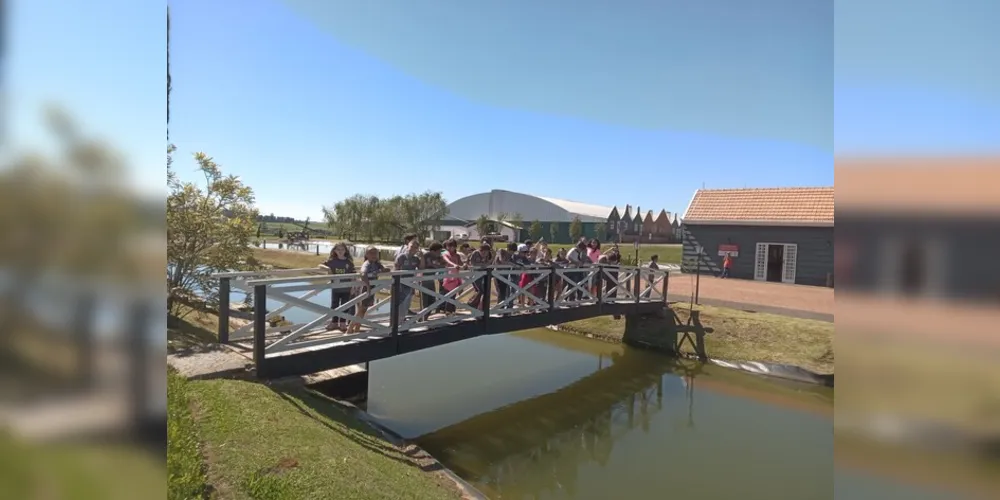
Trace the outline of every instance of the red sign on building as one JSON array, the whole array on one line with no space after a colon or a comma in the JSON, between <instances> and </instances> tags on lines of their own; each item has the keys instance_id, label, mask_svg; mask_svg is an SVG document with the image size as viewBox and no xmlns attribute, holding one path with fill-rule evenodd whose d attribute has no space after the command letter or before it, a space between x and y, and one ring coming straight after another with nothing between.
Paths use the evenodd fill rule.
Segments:
<instances>
[{"instance_id":1,"label":"red sign on building","mask_svg":"<svg viewBox=\"0 0 1000 500\"><path fill-rule=\"evenodd\" d=\"M727 244L719 244L718 255L720 256L724 256L728 254L732 257L738 257L739 249L739 245Z\"/></svg>"}]
</instances>

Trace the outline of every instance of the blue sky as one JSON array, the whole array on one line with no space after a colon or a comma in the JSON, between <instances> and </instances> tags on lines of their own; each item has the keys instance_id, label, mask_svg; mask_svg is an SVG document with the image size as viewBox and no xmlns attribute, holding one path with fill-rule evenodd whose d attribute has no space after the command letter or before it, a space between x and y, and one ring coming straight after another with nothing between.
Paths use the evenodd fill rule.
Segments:
<instances>
[{"instance_id":1,"label":"blue sky","mask_svg":"<svg viewBox=\"0 0 1000 500\"><path fill-rule=\"evenodd\" d=\"M1000 116L996 67L982 64L997 41L980 16L928 0L929 16L921 17L894 0L879 9L854 0L837 3L836 43L832 2L816 0L640 1L629 7L598 1L498 2L487 8L480 2L333 2L313 0L173 1L171 139L185 155L202 149L255 188L261 211L316 219L322 206L359 192L387 195L438 189L449 199L497 188L602 204L682 211L698 187L825 185L833 183L833 153L970 151L1000 145ZM38 0L14 5L12 55L8 68L16 145L44 145L37 109L44 100L62 103L92 131L122 150L139 185L163 193L165 31L162 8L128 0L104 0L83 4ZM955 33L984 38L965 48ZM176 167L188 177L192 164L182 155ZM928 24L940 37L926 36Z\"/></svg>"}]
</instances>

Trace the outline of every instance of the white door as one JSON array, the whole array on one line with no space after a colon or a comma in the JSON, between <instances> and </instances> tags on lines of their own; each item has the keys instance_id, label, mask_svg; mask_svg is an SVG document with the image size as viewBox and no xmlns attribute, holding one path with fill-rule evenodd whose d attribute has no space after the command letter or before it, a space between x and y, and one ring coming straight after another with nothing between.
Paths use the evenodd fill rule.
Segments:
<instances>
[{"instance_id":1,"label":"white door","mask_svg":"<svg viewBox=\"0 0 1000 500\"><path fill-rule=\"evenodd\" d=\"M760 281L765 281L767 268L768 247L768 243L757 243L756 245L755 264L754 279Z\"/></svg>"},{"instance_id":2,"label":"white door","mask_svg":"<svg viewBox=\"0 0 1000 500\"><path fill-rule=\"evenodd\" d=\"M797 256L797 244L784 244L784 253L782 275L782 282L787 283L794 284L796 278Z\"/></svg>"}]
</instances>

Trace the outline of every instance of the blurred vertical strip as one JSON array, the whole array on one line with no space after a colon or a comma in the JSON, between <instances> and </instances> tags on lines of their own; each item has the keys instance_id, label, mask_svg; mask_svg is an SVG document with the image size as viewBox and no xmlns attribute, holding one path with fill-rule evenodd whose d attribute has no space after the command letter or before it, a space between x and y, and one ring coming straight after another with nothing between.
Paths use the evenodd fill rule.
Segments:
<instances>
[{"instance_id":1,"label":"blurred vertical strip","mask_svg":"<svg viewBox=\"0 0 1000 500\"><path fill-rule=\"evenodd\" d=\"M7 16L7 0L0 0L0 149L5 145L7 112L7 90L5 84L5 79L7 59L7 39L8 35Z\"/></svg>"},{"instance_id":2,"label":"blurred vertical strip","mask_svg":"<svg viewBox=\"0 0 1000 500\"><path fill-rule=\"evenodd\" d=\"M166 115L167 137L167 141L169 144L170 136L169 132L170 116L170 96L172 89L172 85L170 69L170 9L168 3L167 8L166 31L166 80L167 86ZM0 0L1 2L5 0Z\"/></svg>"}]
</instances>

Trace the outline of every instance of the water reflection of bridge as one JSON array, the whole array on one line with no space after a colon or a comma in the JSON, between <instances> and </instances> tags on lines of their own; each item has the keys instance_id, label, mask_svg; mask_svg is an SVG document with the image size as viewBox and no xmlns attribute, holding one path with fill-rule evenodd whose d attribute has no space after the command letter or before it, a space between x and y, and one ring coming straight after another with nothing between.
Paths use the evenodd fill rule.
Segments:
<instances>
[{"instance_id":1,"label":"water reflection of bridge","mask_svg":"<svg viewBox=\"0 0 1000 500\"><path fill-rule=\"evenodd\" d=\"M611 354L611 365L554 392L519 402L469 419L418 438L418 442L432 454L447 463L461 475L502 494L503 484L516 478L523 490L525 480L538 480L553 483L530 485L535 491L560 488L556 478L563 478L562 487L573 488L580 464L588 462L606 464L617 440L636 428L648 431L651 418L664 407L664 383L679 383L663 377L678 368L676 362L668 358L634 350ZM538 474L539 468L552 470L554 474ZM684 398L672 403L688 406Z\"/></svg>"}]
</instances>

